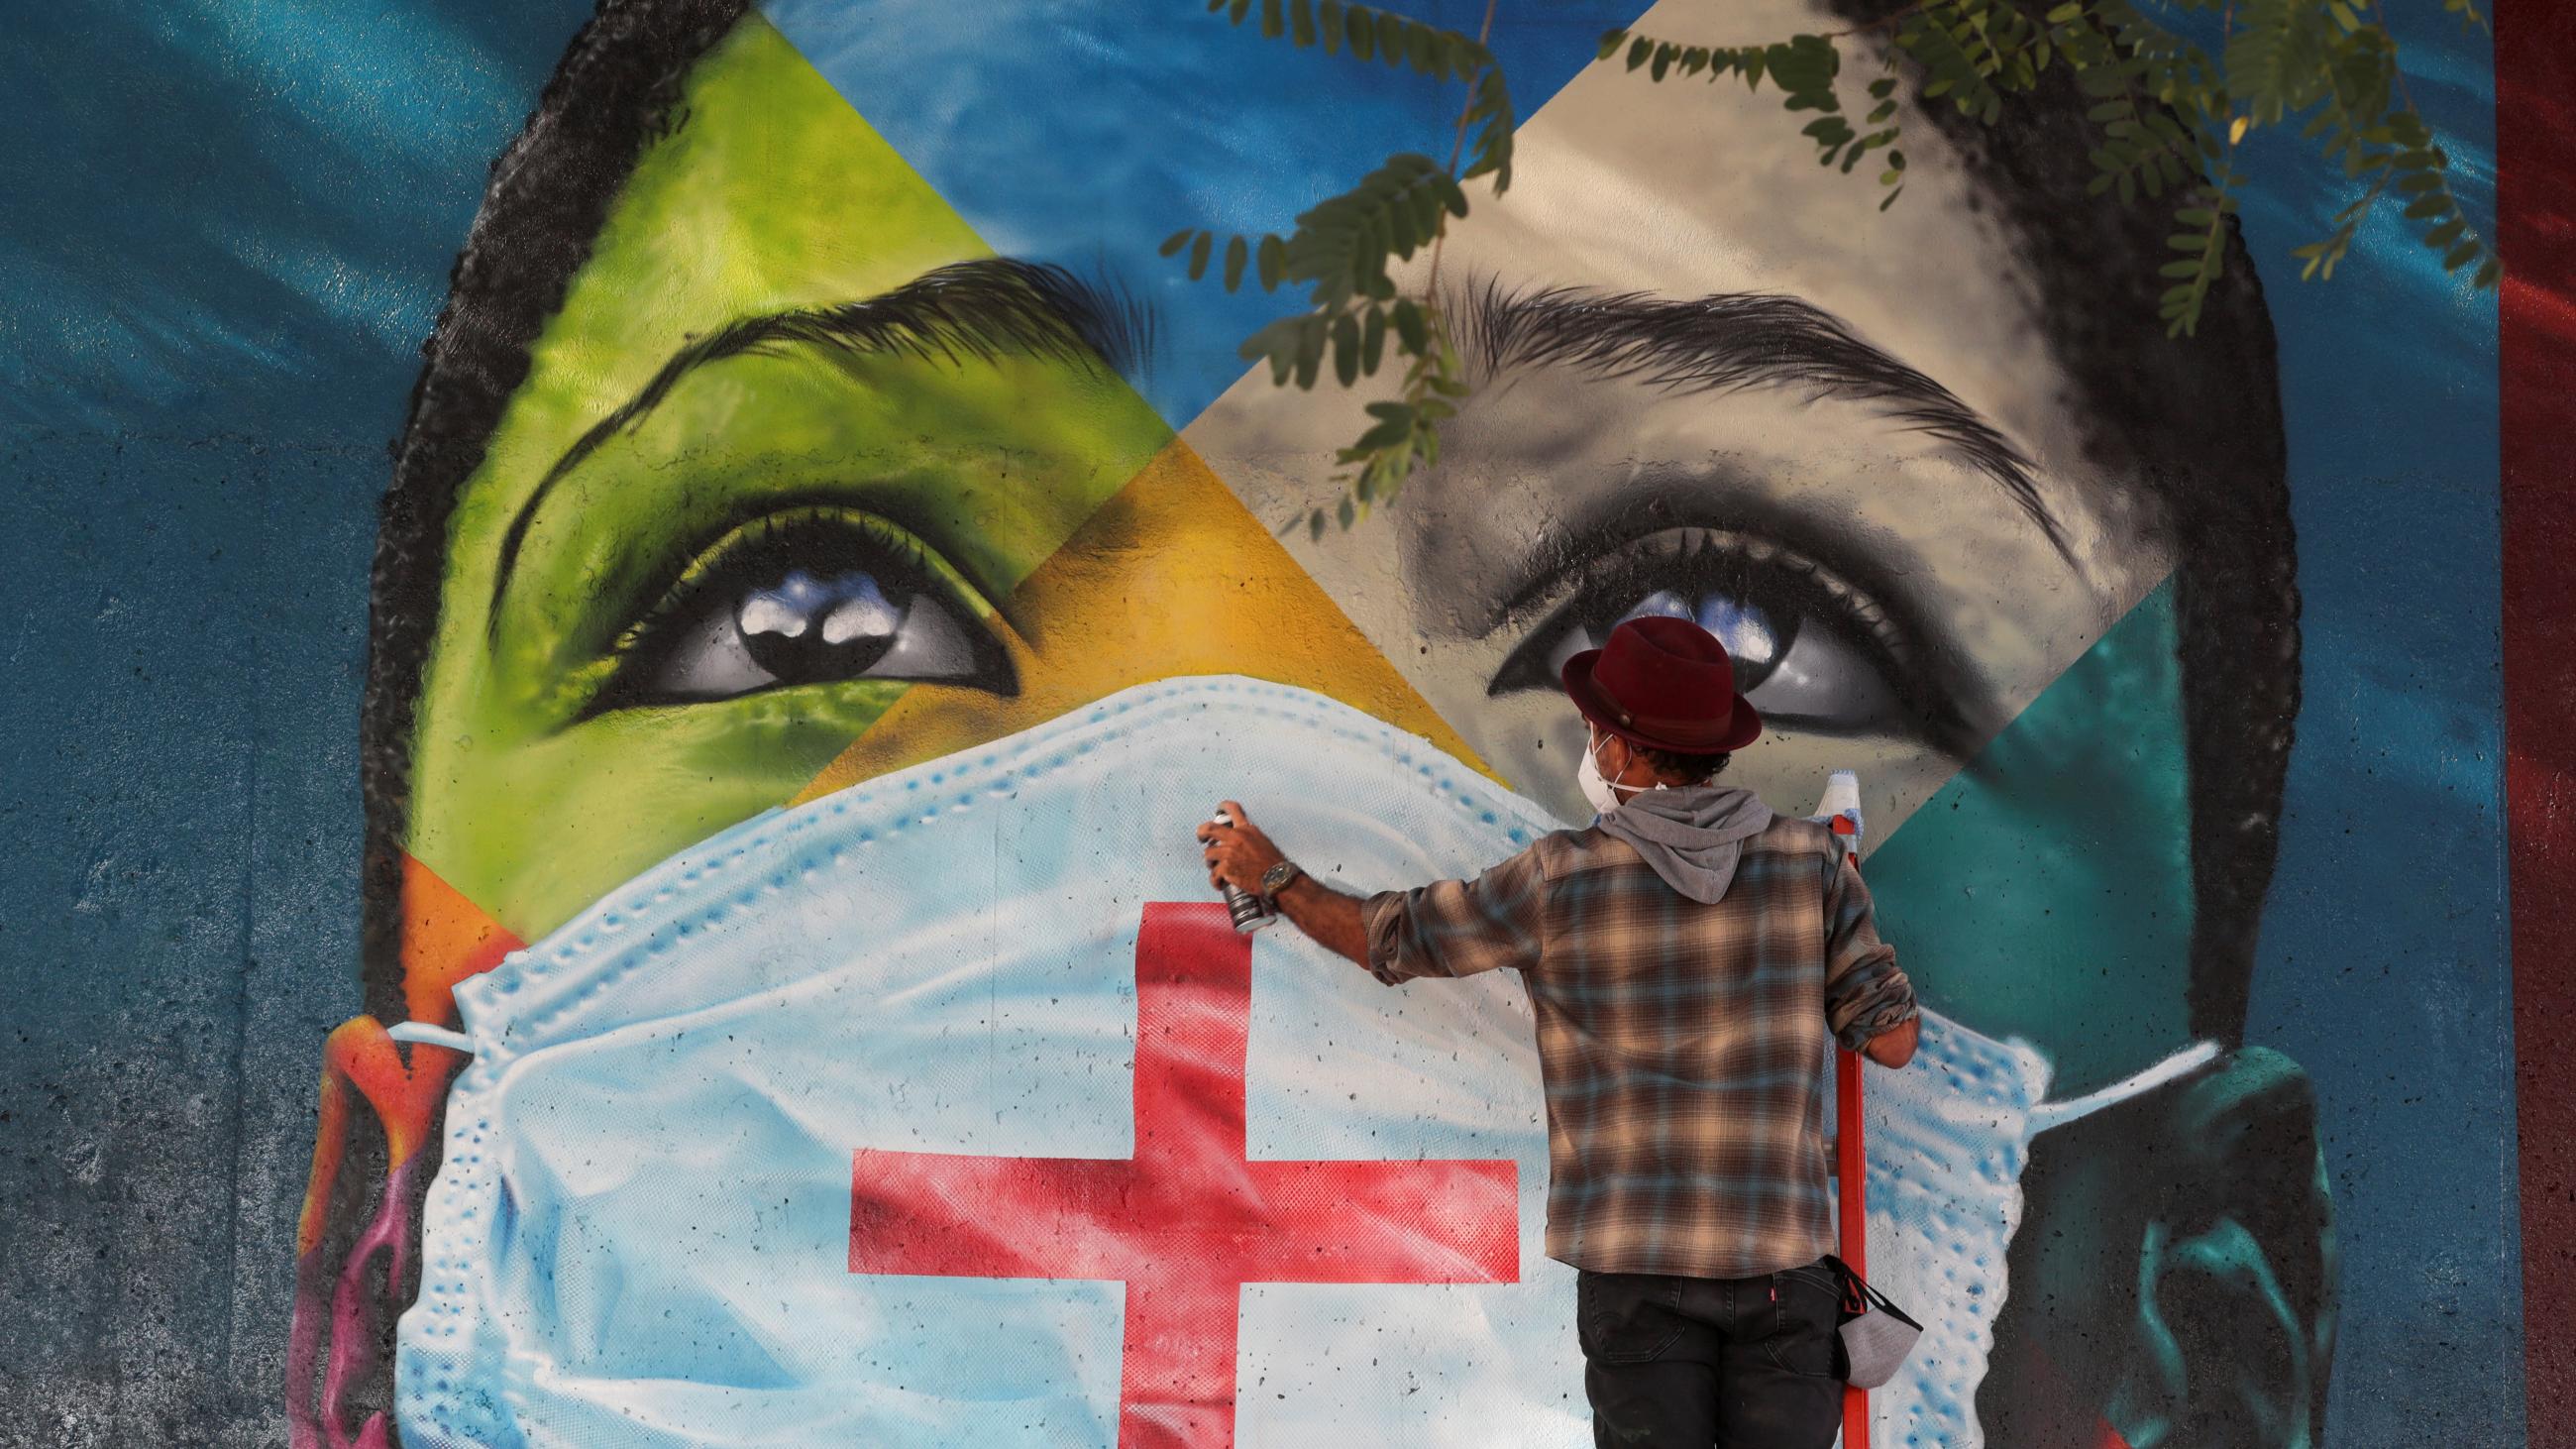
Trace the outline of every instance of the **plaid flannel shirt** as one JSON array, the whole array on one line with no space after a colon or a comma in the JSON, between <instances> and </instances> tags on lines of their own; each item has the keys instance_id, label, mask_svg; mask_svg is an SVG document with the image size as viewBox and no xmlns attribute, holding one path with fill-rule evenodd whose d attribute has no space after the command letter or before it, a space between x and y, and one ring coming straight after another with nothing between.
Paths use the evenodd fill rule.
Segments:
<instances>
[{"instance_id":1,"label":"plaid flannel shirt","mask_svg":"<svg viewBox=\"0 0 2576 1449\"><path fill-rule=\"evenodd\" d=\"M1912 986L1874 930L1870 897L1839 838L1815 822L1780 817L1745 844L1732 884L1718 903L1702 905L1673 890L1630 846L1596 827L1550 834L1475 878L1374 895L1365 904L1370 970L1383 982L1517 968L1533 1002L1549 1129L1548 1255L1583 1270L1742 1278L1807 1263L1833 1250L1822 1113L1830 1039L1855 1047L1917 1014Z\"/></svg>"}]
</instances>

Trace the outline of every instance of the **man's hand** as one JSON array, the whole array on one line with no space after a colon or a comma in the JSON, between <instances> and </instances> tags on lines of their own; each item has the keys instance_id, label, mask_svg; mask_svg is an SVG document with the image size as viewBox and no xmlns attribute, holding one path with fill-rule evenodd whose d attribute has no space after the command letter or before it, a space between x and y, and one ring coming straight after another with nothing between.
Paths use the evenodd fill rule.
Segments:
<instances>
[{"instance_id":1,"label":"man's hand","mask_svg":"<svg viewBox=\"0 0 2576 1449\"><path fill-rule=\"evenodd\" d=\"M1861 1048L1862 1054L1872 1061L1889 1068L1902 1068L1912 1059L1918 1043L1920 1020L1918 1016L1909 1018L1898 1026L1870 1038Z\"/></svg>"},{"instance_id":2,"label":"man's hand","mask_svg":"<svg viewBox=\"0 0 2576 1449\"><path fill-rule=\"evenodd\" d=\"M1195 837L1205 845L1205 857L1212 887L1230 883L1248 894L1260 897L1262 876L1286 857L1250 819L1239 802L1228 800L1220 807L1233 822L1232 826L1209 822L1198 827Z\"/></svg>"}]
</instances>

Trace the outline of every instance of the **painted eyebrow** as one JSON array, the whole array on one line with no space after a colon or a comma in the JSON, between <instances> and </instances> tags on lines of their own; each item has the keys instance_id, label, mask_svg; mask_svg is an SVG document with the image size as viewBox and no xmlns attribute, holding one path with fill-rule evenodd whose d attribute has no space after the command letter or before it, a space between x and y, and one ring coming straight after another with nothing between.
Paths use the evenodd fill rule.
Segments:
<instances>
[{"instance_id":1,"label":"painted eyebrow","mask_svg":"<svg viewBox=\"0 0 2576 1449\"><path fill-rule=\"evenodd\" d=\"M1719 294L1688 300L1566 287L1514 292L1488 280L1453 303L1466 348L1490 375L1523 365L1572 367L1606 379L1629 380L1674 393L1723 392L1772 386L1874 406L1898 425L1936 440L2004 491L2062 556L2068 547L2057 521L2039 495L2029 461L1992 424L1934 379L1857 337L1840 319L1801 299L1772 293Z\"/></svg>"},{"instance_id":2,"label":"painted eyebrow","mask_svg":"<svg viewBox=\"0 0 2576 1449\"><path fill-rule=\"evenodd\" d=\"M502 540L487 621L487 635L497 640L503 600L532 522L557 484L607 441L638 424L696 369L740 355L774 355L795 346L817 346L850 354L907 357L922 361L992 361L1004 355L1030 356L1133 377L1151 358L1155 325L1153 311L1110 282L1087 280L1059 266L1010 258L984 258L942 266L875 297L823 307L794 309L745 318L691 341L670 356L643 388L585 432L551 467L518 510Z\"/></svg>"}]
</instances>

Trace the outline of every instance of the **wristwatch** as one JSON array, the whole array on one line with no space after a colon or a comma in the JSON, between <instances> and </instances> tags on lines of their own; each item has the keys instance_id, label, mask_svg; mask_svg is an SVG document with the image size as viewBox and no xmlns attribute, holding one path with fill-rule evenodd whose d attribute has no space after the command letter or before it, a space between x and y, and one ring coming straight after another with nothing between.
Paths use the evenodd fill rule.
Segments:
<instances>
[{"instance_id":1,"label":"wristwatch","mask_svg":"<svg viewBox=\"0 0 2576 1449\"><path fill-rule=\"evenodd\" d=\"M1302 868L1292 861L1283 860L1268 869L1259 882L1260 892L1265 901L1275 902L1277 895L1303 873Z\"/></svg>"}]
</instances>

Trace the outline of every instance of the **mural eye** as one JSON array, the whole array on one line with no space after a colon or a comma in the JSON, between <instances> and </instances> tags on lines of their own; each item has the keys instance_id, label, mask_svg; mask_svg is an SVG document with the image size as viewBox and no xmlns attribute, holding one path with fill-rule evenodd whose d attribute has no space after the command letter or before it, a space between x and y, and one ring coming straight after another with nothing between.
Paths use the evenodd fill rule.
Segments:
<instances>
[{"instance_id":1,"label":"mural eye","mask_svg":"<svg viewBox=\"0 0 2576 1449\"><path fill-rule=\"evenodd\" d=\"M1547 611L1498 671L1487 692L1498 695L1526 689L1555 690L1562 663L1577 652L1596 647L1625 619L1657 614L1692 619L1724 642L1736 664L1738 687L1771 722L1852 735L1887 730L1906 714L1901 701L1916 693L1907 639L1875 602L1818 562L1769 542L1717 529L1675 527L1627 544L1542 587L1534 601Z\"/></svg>"},{"instance_id":2,"label":"mural eye","mask_svg":"<svg viewBox=\"0 0 2576 1449\"><path fill-rule=\"evenodd\" d=\"M989 612L963 583L909 536L861 513L820 509L763 519L724 538L687 568L660 605L619 642L617 667L594 712L639 705L714 701L780 688L861 680L951 683L1008 695L1017 689L1007 655L984 621Z\"/></svg>"}]
</instances>

